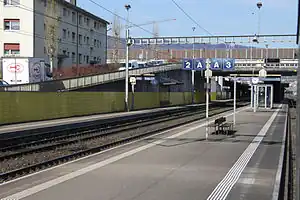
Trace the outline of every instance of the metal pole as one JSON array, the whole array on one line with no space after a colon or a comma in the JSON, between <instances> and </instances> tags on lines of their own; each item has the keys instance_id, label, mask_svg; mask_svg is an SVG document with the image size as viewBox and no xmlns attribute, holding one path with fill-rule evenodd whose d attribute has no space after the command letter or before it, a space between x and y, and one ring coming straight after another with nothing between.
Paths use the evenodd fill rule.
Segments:
<instances>
[{"instance_id":1,"label":"metal pole","mask_svg":"<svg viewBox=\"0 0 300 200\"><path fill-rule=\"evenodd\" d=\"M234 127L236 124L236 86L237 88L236 83L236 74L234 77L234 110L233 121Z\"/></svg>"},{"instance_id":2,"label":"metal pole","mask_svg":"<svg viewBox=\"0 0 300 200\"><path fill-rule=\"evenodd\" d=\"M15 64L15 70L14 68L15 72L15 84L17 84L17 68L16 64L17 65L16 61L16 57L14 57ZM3 76L3 75L2 74L2 76Z\"/></svg>"},{"instance_id":3,"label":"metal pole","mask_svg":"<svg viewBox=\"0 0 300 200\"><path fill-rule=\"evenodd\" d=\"M272 110L273 106L273 85L271 85L271 92L270 96L271 94L270 98L271 102L270 103L270 107Z\"/></svg>"},{"instance_id":4,"label":"metal pole","mask_svg":"<svg viewBox=\"0 0 300 200\"><path fill-rule=\"evenodd\" d=\"M192 70L192 104L194 104L194 97L195 83L195 70ZM193 43L193 53L192 51L193 55L193 63L195 58L194 50L194 46L195 40Z\"/></svg>"},{"instance_id":5,"label":"metal pole","mask_svg":"<svg viewBox=\"0 0 300 200\"><path fill-rule=\"evenodd\" d=\"M265 93L265 110L267 107L267 86L264 87Z\"/></svg>"},{"instance_id":6,"label":"metal pole","mask_svg":"<svg viewBox=\"0 0 300 200\"><path fill-rule=\"evenodd\" d=\"M134 110L134 94L135 90L134 92L135 88L135 85L133 84L131 84L132 88L132 97L131 110Z\"/></svg>"},{"instance_id":7,"label":"metal pole","mask_svg":"<svg viewBox=\"0 0 300 200\"><path fill-rule=\"evenodd\" d=\"M296 198L294 199L300 199L300 186L299 188L300 180L300 94L300 73L297 73L297 95L298 93L296 100L296 115L297 123L296 121L297 126L296 133L296 170L296 179L295 186L296 184L296 189L295 194L296 192ZM298 56L297 54L298 61L298 65L300 65L299 52L300 51L298 48ZM270 88L273 89L273 88L274 87ZM299 45L298 47L300 47Z\"/></svg>"},{"instance_id":8,"label":"metal pole","mask_svg":"<svg viewBox=\"0 0 300 200\"><path fill-rule=\"evenodd\" d=\"M209 84L209 75L207 70L206 79L206 141L208 138L208 133L209 117L209 86L208 88Z\"/></svg>"},{"instance_id":9,"label":"metal pole","mask_svg":"<svg viewBox=\"0 0 300 200\"><path fill-rule=\"evenodd\" d=\"M254 112L256 112L257 96L257 85L254 85Z\"/></svg>"},{"instance_id":10,"label":"metal pole","mask_svg":"<svg viewBox=\"0 0 300 200\"><path fill-rule=\"evenodd\" d=\"M126 46L126 62L125 77L125 107L126 111L129 111L128 100L128 84L129 80L128 82L129 76L129 47L127 43ZM127 28L126 30L126 41L128 41L129 34L129 30Z\"/></svg>"},{"instance_id":11,"label":"metal pole","mask_svg":"<svg viewBox=\"0 0 300 200\"><path fill-rule=\"evenodd\" d=\"M259 7L258 16L258 35L257 33L258 37L260 33L260 9Z\"/></svg>"},{"instance_id":12,"label":"metal pole","mask_svg":"<svg viewBox=\"0 0 300 200\"><path fill-rule=\"evenodd\" d=\"M129 9L132 7L129 5L125 5L125 7L127 11L127 15L126 32L126 59L125 76L125 109L128 113L129 112L128 97L128 93L129 71L129 23L128 25L129 19Z\"/></svg>"},{"instance_id":13,"label":"metal pole","mask_svg":"<svg viewBox=\"0 0 300 200\"><path fill-rule=\"evenodd\" d=\"M254 95L253 88L253 84L251 82L251 108L253 108L253 99L254 101L253 96Z\"/></svg>"}]
</instances>

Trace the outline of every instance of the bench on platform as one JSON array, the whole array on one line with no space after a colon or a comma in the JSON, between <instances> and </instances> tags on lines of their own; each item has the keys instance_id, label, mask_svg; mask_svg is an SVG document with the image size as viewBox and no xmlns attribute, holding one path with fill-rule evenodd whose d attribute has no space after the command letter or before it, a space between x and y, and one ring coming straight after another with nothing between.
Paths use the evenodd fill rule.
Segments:
<instances>
[{"instance_id":1,"label":"bench on platform","mask_svg":"<svg viewBox=\"0 0 300 200\"><path fill-rule=\"evenodd\" d=\"M232 122L228 122L226 121L226 117L220 117L216 119L215 120L213 123L209 124L209 127L214 127L215 131L214 133L217 134L224 134L229 135L233 130L233 124Z\"/></svg>"}]
</instances>

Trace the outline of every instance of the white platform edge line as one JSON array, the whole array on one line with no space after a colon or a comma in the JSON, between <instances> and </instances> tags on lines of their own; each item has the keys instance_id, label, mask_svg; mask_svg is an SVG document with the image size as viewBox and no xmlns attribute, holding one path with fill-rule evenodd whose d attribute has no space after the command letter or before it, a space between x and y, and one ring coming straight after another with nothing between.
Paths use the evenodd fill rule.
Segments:
<instances>
[{"instance_id":1,"label":"white platform edge line","mask_svg":"<svg viewBox=\"0 0 300 200\"><path fill-rule=\"evenodd\" d=\"M275 180L274 187L272 195L272 200L278 200L279 197L280 185L281 180L282 172L284 157L284 151L285 147L286 137L287 131L286 133L287 128L288 114L288 107L286 107L286 114L284 130L283 140L282 142L280 156L278 164L278 166Z\"/></svg>"},{"instance_id":2,"label":"white platform edge line","mask_svg":"<svg viewBox=\"0 0 300 200\"><path fill-rule=\"evenodd\" d=\"M20 177L10 181L5 182L0 184L0 186L2 186L13 183L14 182L19 181L23 179L28 178L35 175L52 170L66 165L70 164L86 159L90 158L94 156L98 156L99 155L113 150L139 142L151 137L165 134L169 132L175 131L179 129L183 128L199 122L203 122L202 127L205 125L206 125L205 119L203 119L183 125L178 127L172 128L172 129L157 133L158 134L153 135L134 141L121 145L102 151L95 154L93 154L83 157L64 163L36 172ZM225 114L225 117L229 117L229 116L233 115L232 111L227 111L224 113L222 113L212 117L210 117L211 122L217 117L223 114ZM245 107L239 108L236 113L239 113L251 108L248 106ZM225 113L230 113L228 114Z\"/></svg>"},{"instance_id":3,"label":"white platform edge line","mask_svg":"<svg viewBox=\"0 0 300 200\"><path fill-rule=\"evenodd\" d=\"M27 197L44 190L59 184L77 177L112 163L122 159L130 156L147 149L162 143L166 141L163 139L150 144L145 145L109 158L84 168L78 170L46 182L37 185L22 191L9 196L4 198L5 199L17 199L19 200ZM206 123L202 123L202 124L191 128L172 135L165 138L170 139L175 138L188 133L199 128L203 127L207 124ZM246 107L236 112L237 113L241 112L249 108L250 107ZM233 115L233 113L228 114L224 116L227 117ZM169 131L164 131L164 132L155 135L159 135Z\"/></svg>"}]
</instances>

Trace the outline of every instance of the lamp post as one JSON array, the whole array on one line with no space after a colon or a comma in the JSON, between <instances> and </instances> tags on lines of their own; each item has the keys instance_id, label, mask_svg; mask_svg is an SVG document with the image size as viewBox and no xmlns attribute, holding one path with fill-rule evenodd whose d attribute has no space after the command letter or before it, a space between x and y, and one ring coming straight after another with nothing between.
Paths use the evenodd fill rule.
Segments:
<instances>
[{"instance_id":1,"label":"lamp post","mask_svg":"<svg viewBox=\"0 0 300 200\"><path fill-rule=\"evenodd\" d=\"M266 60L268 57L268 49L269 45L268 44L264 45L266 46Z\"/></svg>"},{"instance_id":2,"label":"lamp post","mask_svg":"<svg viewBox=\"0 0 300 200\"><path fill-rule=\"evenodd\" d=\"M126 30L126 60L125 77L125 110L128 111L129 111L128 98L128 93L129 75L129 47L131 42L129 36L129 11L131 8L132 7L128 4L126 4L125 7L127 11L127 15Z\"/></svg>"},{"instance_id":3,"label":"lamp post","mask_svg":"<svg viewBox=\"0 0 300 200\"><path fill-rule=\"evenodd\" d=\"M257 4L258 10L259 8L258 13L258 30L257 34L259 37L260 31L260 20L261 22L260 10L263 4L261 3L263 2L258 2Z\"/></svg>"},{"instance_id":4,"label":"lamp post","mask_svg":"<svg viewBox=\"0 0 300 200\"><path fill-rule=\"evenodd\" d=\"M194 100L195 88L195 70L192 70L192 104L194 104ZM195 44L194 46L195 42L195 40L194 38L193 45L193 51L192 49L193 53L192 51L193 61L195 58L195 51L194 53L195 49ZM195 31L196 27L192 27L193 32Z\"/></svg>"}]
</instances>

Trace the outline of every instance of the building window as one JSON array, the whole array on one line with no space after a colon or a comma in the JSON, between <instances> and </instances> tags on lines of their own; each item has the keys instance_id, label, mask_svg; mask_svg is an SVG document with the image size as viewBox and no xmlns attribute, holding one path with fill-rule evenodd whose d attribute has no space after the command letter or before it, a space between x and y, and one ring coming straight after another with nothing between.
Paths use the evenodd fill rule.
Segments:
<instances>
[{"instance_id":1,"label":"building window","mask_svg":"<svg viewBox=\"0 0 300 200\"><path fill-rule=\"evenodd\" d=\"M88 65L89 62L89 56L86 56L86 61Z\"/></svg>"},{"instance_id":2,"label":"building window","mask_svg":"<svg viewBox=\"0 0 300 200\"><path fill-rule=\"evenodd\" d=\"M83 16L79 15L79 25L82 25L82 17Z\"/></svg>"},{"instance_id":3,"label":"building window","mask_svg":"<svg viewBox=\"0 0 300 200\"><path fill-rule=\"evenodd\" d=\"M68 31L68 38L70 38L70 31Z\"/></svg>"},{"instance_id":4,"label":"building window","mask_svg":"<svg viewBox=\"0 0 300 200\"><path fill-rule=\"evenodd\" d=\"M95 39L94 39L94 46L95 48L97 44L97 40Z\"/></svg>"},{"instance_id":5,"label":"building window","mask_svg":"<svg viewBox=\"0 0 300 200\"><path fill-rule=\"evenodd\" d=\"M82 44L82 35L79 34L79 44Z\"/></svg>"},{"instance_id":6,"label":"building window","mask_svg":"<svg viewBox=\"0 0 300 200\"><path fill-rule=\"evenodd\" d=\"M73 51L72 53L72 62L75 63L76 61L75 53Z\"/></svg>"},{"instance_id":7,"label":"building window","mask_svg":"<svg viewBox=\"0 0 300 200\"><path fill-rule=\"evenodd\" d=\"M79 64L83 63L82 62L82 54L79 54Z\"/></svg>"},{"instance_id":8,"label":"building window","mask_svg":"<svg viewBox=\"0 0 300 200\"><path fill-rule=\"evenodd\" d=\"M98 22L94 21L94 29L98 28L97 27L97 23Z\"/></svg>"},{"instance_id":9,"label":"building window","mask_svg":"<svg viewBox=\"0 0 300 200\"><path fill-rule=\"evenodd\" d=\"M76 13L74 12L72 12L72 22L75 23L76 23Z\"/></svg>"},{"instance_id":10,"label":"building window","mask_svg":"<svg viewBox=\"0 0 300 200\"><path fill-rule=\"evenodd\" d=\"M76 38L76 33L74 32L72 32L72 41L75 42Z\"/></svg>"},{"instance_id":11,"label":"building window","mask_svg":"<svg viewBox=\"0 0 300 200\"><path fill-rule=\"evenodd\" d=\"M4 43L4 55L16 55L20 54L20 44L18 43Z\"/></svg>"},{"instance_id":12,"label":"building window","mask_svg":"<svg viewBox=\"0 0 300 200\"><path fill-rule=\"evenodd\" d=\"M20 30L20 20L18 19L4 19L4 30Z\"/></svg>"},{"instance_id":13,"label":"building window","mask_svg":"<svg viewBox=\"0 0 300 200\"><path fill-rule=\"evenodd\" d=\"M20 4L20 0L4 0L4 5L19 5Z\"/></svg>"},{"instance_id":14,"label":"building window","mask_svg":"<svg viewBox=\"0 0 300 200\"><path fill-rule=\"evenodd\" d=\"M67 9L65 8L63 8L63 16L65 16L66 18L67 14Z\"/></svg>"},{"instance_id":15,"label":"building window","mask_svg":"<svg viewBox=\"0 0 300 200\"><path fill-rule=\"evenodd\" d=\"M86 40L87 38L86 42L88 46L90 44L89 39L91 38L87 37Z\"/></svg>"},{"instance_id":16,"label":"building window","mask_svg":"<svg viewBox=\"0 0 300 200\"><path fill-rule=\"evenodd\" d=\"M66 29L63 29L63 39L66 39L67 35L67 33Z\"/></svg>"},{"instance_id":17,"label":"building window","mask_svg":"<svg viewBox=\"0 0 300 200\"><path fill-rule=\"evenodd\" d=\"M86 23L89 28L90 25L90 19L88 18L86 18Z\"/></svg>"},{"instance_id":18,"label":"building window","mask_svg":"<svg viewBox=\"0 0 300 200\"><path fill-rule=\"evenodd\" d=\"M67 53L66 50L63 50L63 55L65 55L66 57Z\"/></svg>"}]
</instances>

